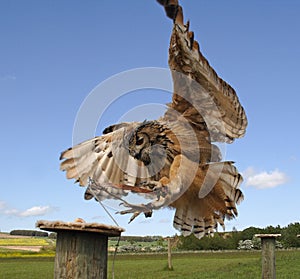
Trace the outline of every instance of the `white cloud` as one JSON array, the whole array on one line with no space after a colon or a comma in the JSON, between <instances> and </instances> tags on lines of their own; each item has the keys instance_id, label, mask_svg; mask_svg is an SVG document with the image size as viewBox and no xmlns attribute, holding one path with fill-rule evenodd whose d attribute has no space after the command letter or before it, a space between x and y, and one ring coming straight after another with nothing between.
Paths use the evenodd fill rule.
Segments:
<instances>
[{"instance_id":1,"label":"white cloud","mask_svg":"<svg viewBox=\"0 0 300 279\"><path fill-rule=\"evenodd\" d=\"M20 217L25 217L38 216L42 216L47 214L51 212L56 209L56 208L49 206L34 206L30 208L23 211L17 210L19 209L8 209L3 212L7 215L12 215Z\"/></svg>"},{"instance_id":2,"label":"white cloud","mask_svg":"<svg viewBox=\"0 0 300 279\"><path fill-rule=\"evenodd\" d=\"M52 211L52 208L49 206L34 206L22 212L20 212L19 216L25 217L32 216L41 216L45 215L51 211Z\"/></svg>"},{"instance_id":3,"label":"white cloud","mask_svg":"<svg viewBox=\"0 0 300 279\"><path fill-rule=\"evenodd\" d=\"M255 175L256 172L254 168L252 167L248 167L246 170L241 173L244 179L247 179L252 176Z\"/></svg>"},{"instance_id":4,"label":"white cloud","mask_svg":"<svg viewBox=\"0 0 300 279\"><path fill-rule=\"evenodd\" d=\"M250 186L254 187L258 189L273 188L280 185L285 184L288 180L288 179L287 175L283 172L282 172L277 169L268 172L264 171L260 172L256 172L253 167L250 167L244 171L243 175L246 181L246 186Z\"/></svg>"}]
</instances>

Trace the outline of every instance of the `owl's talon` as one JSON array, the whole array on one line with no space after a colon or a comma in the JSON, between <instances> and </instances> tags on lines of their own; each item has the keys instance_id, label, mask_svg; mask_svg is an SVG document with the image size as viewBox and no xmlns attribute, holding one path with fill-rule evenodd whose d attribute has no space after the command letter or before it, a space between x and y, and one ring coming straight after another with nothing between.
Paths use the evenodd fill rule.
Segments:
<instances>
[{"instance_id":1,"label":"owl's talon","mask_svg":"<svg viewBox=\"0 0 300 279\"><path fill-rule=\"evenodd\" d=\"M128 223L131 223L136 217L140 215L140 212L135 212L131 217Z\"/></svg>"},{"instance_id":2,"label":"owl's talon","mask_svg":"<svg viewBox=\"0 0 300 279\"><path fill-rule=\"evenodd\" d=\"M119 205L121 205L125 207L128 207L129 209L117 212L115 212L122 215L130 213L134 213L133 214L130 219L129 222L130 223L138 216L142 213L144 213L145 217L151 217L152 215L152 211L150 207L149 209L149 204L140 204L136 205L127 203L128 202L124 202Z\"/></svg>"}]
</instances>

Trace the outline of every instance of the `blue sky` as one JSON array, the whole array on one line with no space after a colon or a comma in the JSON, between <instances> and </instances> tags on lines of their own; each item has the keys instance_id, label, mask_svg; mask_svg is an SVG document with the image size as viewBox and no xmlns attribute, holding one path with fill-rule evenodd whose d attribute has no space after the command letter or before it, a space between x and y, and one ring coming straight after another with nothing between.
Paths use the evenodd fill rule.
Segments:
<instances>
[{"instance_id":1,"label":"blue sky","mask_svg":"<svg viewBox=\"0 0 300 279\"><path fill-rule=\"evenodd\" d=\"M84 100L98 84L118 73L136 68L151 67L167 68L169 38L172 27L171 20L167 19L162 8L153 0L105 1L32 1L2 0L0 4L0 83L1 105L0 116L1 130L0 161L1 183L0 206L0 231L9 231L16 228L33 229L38 219L71 221L80 216L88 222L113 223L98 203L83 200L84 189L66 180L63 173L59 171L59 153L72 145L72 134L76 116ZM228 231L234 226L239 230L251 226L285 225L300 221L299 198L300 194L299 163L300 159L298 113L300 98L299 80L300 72L300 51L299 18L300 2L296 1L215 1L182 1L185 17L191 20L191 25L203 53L220 76L235 88L248 116L249 124L245 137L226 147L226 160L234 160L245 178L242 188L246 198L239 208L239 218L226 223ZM127 235L171 235L177 232L172 227L173 211L166 209L155 212L152 219L139 218L128 226L128 216L114 216L120 225L125 228ZM166 93L141 90L110 106L96 129L97 135L104 126L119 120L121 115L144 103L167 103L172 96Z\"/></svg>"}]
</instances>

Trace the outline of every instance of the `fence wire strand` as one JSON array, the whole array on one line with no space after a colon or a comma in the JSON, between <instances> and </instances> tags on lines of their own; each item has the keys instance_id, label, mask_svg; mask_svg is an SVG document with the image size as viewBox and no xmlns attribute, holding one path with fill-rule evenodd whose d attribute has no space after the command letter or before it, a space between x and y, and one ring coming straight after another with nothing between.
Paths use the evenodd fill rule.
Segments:
<instances>
[{"instance_id":1,"label":"fence wire strand","mask_svg":"<svg viewBox=\"0 0 300 279\"><path fill-rule=\"evenodd\" d=\"M107 214L115 224L115 225L119 227L119 225L118 223L105 206L98 198L96 194L93 190L91 185L94 184L96 185L95 181L93 179L89 178L89 180L88 187L90 192L91 192L95 199L101 206ZM112 266L112 279L116 278L115 277L115 265L116 257L119 245L121 238L121 233L118 238L118 239L114 252ZM105 191L105 190L104 186L103 189L100 189ZM107 193L109 193L108 191Z\"/></svg>"}]
</instances>

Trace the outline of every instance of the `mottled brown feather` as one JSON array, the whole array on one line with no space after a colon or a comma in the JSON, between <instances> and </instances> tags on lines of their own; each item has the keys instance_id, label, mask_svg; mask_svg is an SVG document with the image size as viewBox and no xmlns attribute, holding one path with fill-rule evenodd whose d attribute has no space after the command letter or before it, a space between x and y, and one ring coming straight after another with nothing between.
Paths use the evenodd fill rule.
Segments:
<instances>
[{"instance_id":1,"label":"mottled brown feather","mask_svg":"<svg viewBox=\"0 0 300 279\"><path fill-rule=\"evenodd\" d=\"M133 218L142 212L149 218L152 210L168 206L175 209L174 227L182 232L184 236L194 233L199 238L214 232L219 224L224 228L224 219L237 216L236 205L244 199L239 187L243 179L232 162L221 162L222 154L213 141L229 143L245 134L247 123L245 112L233 88L219 77L200 51L199 43L195 39L194 33L189 30L189 22L184 24L182 8L176 0L157 0L164 6L167 16L173 19L174 24L169 47L169 64L172 74L174 90L171 103L163 116L155 121L124 123L109 126L103 131L103 135L86 141L62 152L60 169L66 172L67 179L73 179L82 186L88 186L84 198L89 199L95 197L99 201L106 199L122 199L130 193L138 194L151 201L148 208L144 204L135 206L120 213L133 213ZM159 192L163 189L168 189L164 192Z\"/></svg>"}]
</instances>

